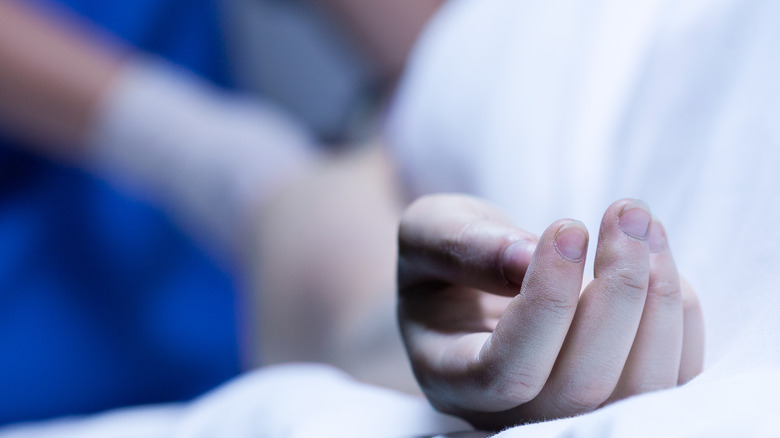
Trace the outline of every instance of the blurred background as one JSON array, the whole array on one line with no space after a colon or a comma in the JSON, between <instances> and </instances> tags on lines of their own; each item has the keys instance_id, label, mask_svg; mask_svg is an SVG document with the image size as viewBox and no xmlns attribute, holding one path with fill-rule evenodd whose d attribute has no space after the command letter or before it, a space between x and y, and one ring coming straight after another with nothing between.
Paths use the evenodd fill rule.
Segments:
<instances>
[{"instance_id":1,"label":"blurred background","mask_svg":"<svg viewBox=\"0 0 780 438\"><path fill-rule=\"evenodd\" d=\"M194 107L214 105L231 109L207 114L225 118L228 132L244 129L230 111L240 107L211 87L248 100L258 99L290 117L290 130L305 133L316 155L329 150L353 149L377 136L377 123L415 39L441 0L368 1L334 0L139 0L111 3L100 0L0 0L0 113L0 425L70 415L91 413L122 406L188 400L238 375L249 363L241 312L250 312L238 293L245 285L246 264L235 257L220 258L169 214L163 202L128 191L93 170L84 152L95 125L110 126L140 93L123 94L115 79L127 58L147 57L174 65L187 84L178 95L196 95ZM180 127L164 119L177 110L162 96L159 109L111 134L129 132L153 154L160 136L174 137L169 146L221 134L205 134L189 114ZM213 212L223 207L176 191L201 174L187 171L183 184L165 169L146 169L156 160L124 163L121 152L106 152L112 160L156 184L171 186L171 199L197 204ZM244 172L256 177L240 153L227 152L229 140L212 145L203 140L202 151L225 150L220 177ZM104 82L112 87L111 103L91 87ZM104 76L79 75L92 66L103 67ZM203 187L222 187L205 172ZM164 135L150 127L158 115ZM193 160L209 161L206 151ZM175 136L192 131L185 142Z\"/></svg>"},{"instance_id":2,"label":"blurred background","mask_svg":"<svg viewBox=\"0 0 780 438\"><path fill-rule=\"evenodd\" d=\"M238 87L261 95L276 102L310 127L319 139L331 143L345 143L368 134L373 125L371 121L387 93L392 73L369 53L346 27L334 16L334 12L307 0L278 1L258 0L222 0L226 53L230 60L233 79Z\"/></svg>"}]
</instances>

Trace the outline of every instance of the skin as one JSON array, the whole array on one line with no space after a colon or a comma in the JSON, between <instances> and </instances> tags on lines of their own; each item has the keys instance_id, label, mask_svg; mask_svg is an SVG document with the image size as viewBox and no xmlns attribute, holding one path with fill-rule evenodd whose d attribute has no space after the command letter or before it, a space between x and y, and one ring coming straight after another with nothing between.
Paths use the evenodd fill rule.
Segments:
<instances>
[{"instance_id":1,"label":"skin","mask_svg":"<svg viewBox=\"0 0 780 438\"><path fill-rule=\"evenodd\" d=\"M539 238L516 227L496 208L478 199L454 194L421 198L406 210L400 224L398 273L399 289L398 314L403 338L417 379L428 398L438 410L460 416L480 428L494 430L511 425L580 414L634 394L677 386L701 372L704 345L701 313L693 290L680 279L662 226L642 201L620 200L609 207L603 216L595 260L595 279L582 290L582 279L589 234L581 222L566 219L552 223Z\"/></svg>"},{"instance_id":2,"label":"skin","mask_svg":"<svg viewBox=\"0 0 780 438\"><path fill-rule=\"evenodd\" d=\"M5 134L25 140L24 146L57 159L72 161L81 154L88 129L93 120L100 98L120 70L124 54L117 46L111 46L103 36L82 32L72 18L66 18L46 9L34 10L22 3L12 0L0 0L0 126Z\"/></svg>"}]
</instances>

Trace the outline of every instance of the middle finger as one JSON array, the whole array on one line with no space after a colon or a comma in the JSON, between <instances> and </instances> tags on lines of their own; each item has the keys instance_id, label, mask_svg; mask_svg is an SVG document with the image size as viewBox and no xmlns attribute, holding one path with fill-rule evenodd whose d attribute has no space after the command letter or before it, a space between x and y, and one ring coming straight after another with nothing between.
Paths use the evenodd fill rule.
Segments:
<instances>
[{"instance_id":1,"label":"middle finger","mask_svg":"<svg viewBox=\"0 0 780 438\"><path fill-rule=\"evenodd\" d=\"M649 274L649 256L648 233L652 217L646 204L640 201L622 200L611 205L603 217L595 261L595 279L587 286L580 299L573 322L550 378L539 396L526 407L531 417L569 416L593 410L604 402L614 390L632 346L641 318L646 296Z\"/></svg>"}]
</instances>

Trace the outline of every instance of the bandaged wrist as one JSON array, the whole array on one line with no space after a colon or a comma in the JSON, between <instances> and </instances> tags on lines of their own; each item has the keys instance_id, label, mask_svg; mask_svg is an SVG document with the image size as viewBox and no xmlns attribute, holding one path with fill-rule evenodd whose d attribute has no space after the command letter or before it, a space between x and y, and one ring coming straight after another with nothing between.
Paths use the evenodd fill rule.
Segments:
<instances>
[{"instance_id":1,"label":"bandaged wrist","mask_svg":"<svg viewBox=\"0 0 780 438\"><path fill-rule=\"evenodd\" d=\"M237 249L251 212L274 196L280 188L302 174L312 164L315 154L311 139L302 127L267 104L233 97L218 91L192 75L159 61L135 59L129 62L103 98L90 133L87 146L89 166L99 174L129 190L151 197L192 231L223 248Z\"/></svg>"}]
</instances>

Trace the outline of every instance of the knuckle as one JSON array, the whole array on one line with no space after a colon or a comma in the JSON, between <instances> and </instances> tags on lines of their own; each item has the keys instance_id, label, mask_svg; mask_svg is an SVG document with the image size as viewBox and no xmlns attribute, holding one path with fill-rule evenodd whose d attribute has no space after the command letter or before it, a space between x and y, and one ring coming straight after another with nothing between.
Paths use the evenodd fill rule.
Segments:
<instances>
[{"instance_id":1,"label":"knuckle","mask_svg":"<svg viewBox=\"0 0 780 438\"><path fill-rule=\"evenodd\" d=\"M481 218L476 218L462 223L451 235L444 240L442 253L443 261L451 266L475 267L499 270L502 264L502 251L495 251L492 259L483 257L484 252L475 247L476 237L485 237L486 229L490 229L491 221ZM521 239L517 235L508 233L500 235L490 235L490 241L491 247L504 249Z\"/></svg>"},{"instance_id":2,"label":"knuckle","mask_svg":"<svg viewBox=\"0 0 780 438\"><path fill-rule=\"evenodd\" d=\"M472 220L464 223L451 235L444 240L442 248L443 249L442 254L445 263L452 264L460 264L464 262L464 258L468 255L468 237L471 231L475 227L476 222Z\"/></svg>"},{"instance_id":3,"label":"knuckle","mask_svg":"<svg viewBox=\"0 0 780 438\"><path fill-rule=\"evenodd\" d=\"M554 293L533 296L529 299L531 306L537 309L541 312L547 315L565 320L570 320L577 306L577 300L570 297L566 297L564 293Z\"/></svg>"},{"instance_id":4,"label":"knuckle","mask_svg":"<svg viewBox=\"0 0 780 438\"><path fill-rule=\"evenodd\" d=\"M634 267L621 267L615 271L613 278L612 286L616 292L621 293L635 299L644 299L648 288L649 276L647 272L641 269Z\"/></svg>"},{"instance_id":5,"label":"knuckle","mask_svg":"<svg viewBox=\"0 0 780 438\"><path fill-rule=\"evenodd\" d=\"M661 300L666 303L678 305L682 302L682 296L679 282L673 281L651 281L648 290L648 294Z\"/></svg>"},{"instance_id":6,"label":"knuckle","mask_svg":"<svg viewBox=\"0 0 780 438\"><path fill-rule=\"evenodd\" d=\"M559 403L565 412L582 413L593 411L605 402L612 393L614 386L604 381L594 381L587 384L583 384L563 392L559 395Z\"/></svg>"},{"instance_id":7,"label":"knuckle","mask_svg":"<svg viewBox=\"0 0 780 438\"><path fill-rule=\"evenodd\" d=\"M495 395L496 399L500 400L508 404L517 405L528 402L538 395L544 386L545 380L539 373L531 370L521 369L513 369L497 373L493 372L486 372L490 377L484 380L485 390L490 393Z\"/></svg>"},{"instance_id":8,"label":"knuckle","mask_svg":"<svg viewBox=\"0 0 780 438\"><path fill-rule=\"evenodd\" d=\"M644 293L648 285L647 276L637 272L632 269L619 270L617 274L620 285L624 288L637 293Z\"/></svg>"}]
</instances>

